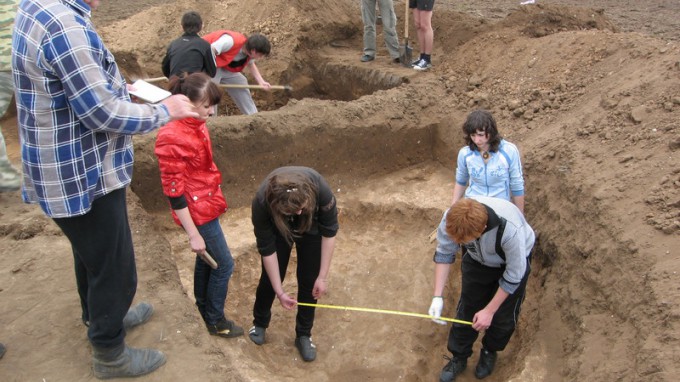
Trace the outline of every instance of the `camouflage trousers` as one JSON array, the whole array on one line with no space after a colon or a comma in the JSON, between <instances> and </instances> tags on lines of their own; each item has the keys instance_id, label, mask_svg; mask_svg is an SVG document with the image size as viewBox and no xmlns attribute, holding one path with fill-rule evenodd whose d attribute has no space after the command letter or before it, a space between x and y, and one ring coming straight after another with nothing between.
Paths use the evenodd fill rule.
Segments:
<instances>
[{"instance_id":1,"label":"camouflage trousers","mask_svg":"<svg viewBox=\"0 0 680 382\"><path fill-rule=\"evenodd\" d=\"M10 71L0 71L0 117L3 117L10 103L14 93L12 75ZM4 137L2 134L2 128L0 125L0 169L10 165L6 149Z\"/></svg>"}]
</instances>

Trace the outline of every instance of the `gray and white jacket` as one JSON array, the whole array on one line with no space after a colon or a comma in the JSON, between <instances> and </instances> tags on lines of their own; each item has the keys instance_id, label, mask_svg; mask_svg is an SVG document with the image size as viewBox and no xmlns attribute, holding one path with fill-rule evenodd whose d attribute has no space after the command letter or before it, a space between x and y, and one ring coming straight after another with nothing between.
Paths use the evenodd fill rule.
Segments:
<instances>
[{"instance_id":1,"label":"gray and white jacket","mask_svg":"<svg viewBox=\"0 0 680 382\"><path fill-rule=\"evenodd\" d=\"M438 244L434 256L434 262L452 264L455 260L455 255L463 245L472 259L487 267L498 268L505 266L505 270L502 277L499 281L499 286L505 291L510 294L514 293L525 274L528 265L528 259L535 241L535 233L518 208L511 202L498 198L479 196L470 197L485 205L489 214L489 222L486 229L479 238L468 243L456 243L446 232L446 218L447 210L444 214L437 231ZM496 241L500 219L506 220L505 227L501 240L501 247L505 255L505 260L496 252Z\"/></svg>"}]
</instances>

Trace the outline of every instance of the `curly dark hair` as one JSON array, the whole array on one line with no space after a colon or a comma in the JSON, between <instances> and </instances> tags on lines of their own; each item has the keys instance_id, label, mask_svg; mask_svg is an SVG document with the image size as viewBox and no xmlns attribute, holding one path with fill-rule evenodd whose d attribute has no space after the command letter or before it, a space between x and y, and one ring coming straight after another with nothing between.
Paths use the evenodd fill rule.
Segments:
<instances>
[{"instance_id":1,"label":"curly dark hair","mask_svg":"<svg viewBox=\"0 0 680 382\"><path fill-rule=\"evenodd\" d=\"M492 115L489 111L480 109L470 113L467 118L462 127L466 144L467 144L472 151L479 150L470 136L479 131L484 132L488 135L489 139L490 152L497 152L502 138L497 129L496 122Z\"/></svg>"}]
</instances>

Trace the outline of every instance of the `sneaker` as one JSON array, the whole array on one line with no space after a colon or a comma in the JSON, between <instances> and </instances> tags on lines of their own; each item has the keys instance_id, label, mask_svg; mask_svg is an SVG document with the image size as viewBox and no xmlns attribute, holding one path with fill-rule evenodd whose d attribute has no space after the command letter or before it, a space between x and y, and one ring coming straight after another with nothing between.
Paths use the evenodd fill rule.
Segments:
<instances>
[{"instance_id":1,"label":"sneaker","mask_svg":"<svg viewBox=\"0 0 680 382\"><path fill-rule=\"evenodd\" d=\"M424 59L420 59L413 67L413 69L420 71L424 71L430 69L433 65L429 62Z\"/></svg>"},{"instance_id":2,"label":"sneaker","mask_svg":"<svg viewBox=\"0 0 680 382\"><path fill-rule=\"evenodd\" d=\"M236 325L233 321L223 318L216 324L211 325L206 323L208 330L211 335L219 336L225 338L232 338L237 337L243 335L244 332L242 328Z\"/></svg>"},{"instance_id":3,"label":"sneaker","mask_svg":"<svg viewBox=\"0 0 680 382\"><path fill-rule=\"evenodd\" d=\"M307 336L301 336L296 338L295 345L299 351L304 361L309 362L314 361L316 357L316 346L312 342L311 337Z\"/></svg>"},{"instance_id":4,"label":"sneaker","mask_svg":"<svg viewBox=\"0 0 680 382\"><path fill-rule=\"evenodd\" d=\"M477 379L482 379L490 375L493 371L497 357L497 353L493 351L489 351L483 348L480 353L480 357L477 365L475 371L475 375Z\"/></svg>"},{"instance_id":5,"label":"sneaker","mask_svg":"<svg viewBox=\"0 0 680 382\"><path fill-rule=\"evenodd\" d=\"M264 344L265 340L265 335L266 329L262 327L254 326L249 330L249 337L253 343L257 344L255 345L260 345Z\"/></svg>"},{"instance_id":6,"label":"sneaker","mask_svg":"<svg viewBox=\"0 0 680 382\"><path fill-rule=\"evenodd\" d=\"M467 359L460 359L455 357L451 358L445 356L444 358L449 360L448 362L442 370L440 377L440 382L451 382L455 381L456 376L463 372L467 365Z\"/></svg>"},{"instance_id":7,"label":"sneaker","mask_svg":"<svg viewBox=\"0 0 680 382\"><path fill-rule=\"evenodd\" d=\"M419 58L415 59L415 60L411 62L410 66L412 67L416 65L420 62L421 58Z\"/></svg>"},{"instance_id":8,"label":"sneaker","mask_svg":"<svg viewBox=\"0 0 680 382\"><path fill-rule=\"evenodd\" d=\"M376 58L375 57L367 54L364 54L360 59L361 62L367 62L372 61Z\"/></svg>"},{"instance_id":9,"label":"sneaker","mask_svg":"<svg viewBox=\"0 0 680 382\"><path fill-rule=\"evenodd\" d=\"M0 165L0 192L7 192L16 191L21 188L22 180L21 174L12 166L9 163Z\"/></svg>"}]
</instances>

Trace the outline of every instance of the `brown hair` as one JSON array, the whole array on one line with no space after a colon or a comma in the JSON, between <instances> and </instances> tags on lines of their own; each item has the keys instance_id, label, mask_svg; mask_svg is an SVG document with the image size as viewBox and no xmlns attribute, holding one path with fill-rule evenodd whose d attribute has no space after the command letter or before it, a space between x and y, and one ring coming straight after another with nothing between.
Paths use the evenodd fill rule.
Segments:
<instances>
[{"instance_id":1,"label":"brown hair","mask_svg":"<svg viewBox=\"0 0 680 382\"><path fill-rule=\"evenodd\" d=\"M470 113L467 118L462 127L466 144L467 144L472 151L479 150L470 136L474 134L478 131L484 132L488 135L489 151L493 152L497 152L502 138L498 131L495 119L489 111L480 109Z\"/></svg>"},{"instance_id":2,"label":"brown hair","mask_svg":"<svg viewBox=\"0 0 680 382\"><path fill-rule=\"evenodd\" d=\"M292 171L275 174L269 179L265 193L265 200L269 206L274 223L283 237L291 244L294 238L300 236L311 228L316 211L317 197L318 190L315 184L306 176L302 173L297 171ZM295 231L287 224L287 220L299 210L303 210L299 217L299 226Z\"/></svg>"},{"instance_id":3,"label":"brown hair","mask_svg":"<svg viewBox=\"0 0 680 382\"><path fill-rule=\"evenodd\" d=\"M449 210L446 216L446 232L456 243L461 244L469 242L480 237L486 227L488 220L488 213L485 207L479 202L473 199L464 198L456 202Z\"/></svg>"},{"instance_id":4,"label":"brown hair","mask_svg":"<svg viewBox=\"0 0 680 382\"><path fill-rule=\"evenodd\" d=\"M168 90L173 94L182 94L188 97L191 102L199 102L207 100L211 106L219 104L222 96L222 92L219 87L215 84L207 74L199 72L189 74L184 72L179 75L172 76L169 80Z\"/></svg>"}]
</instances>

